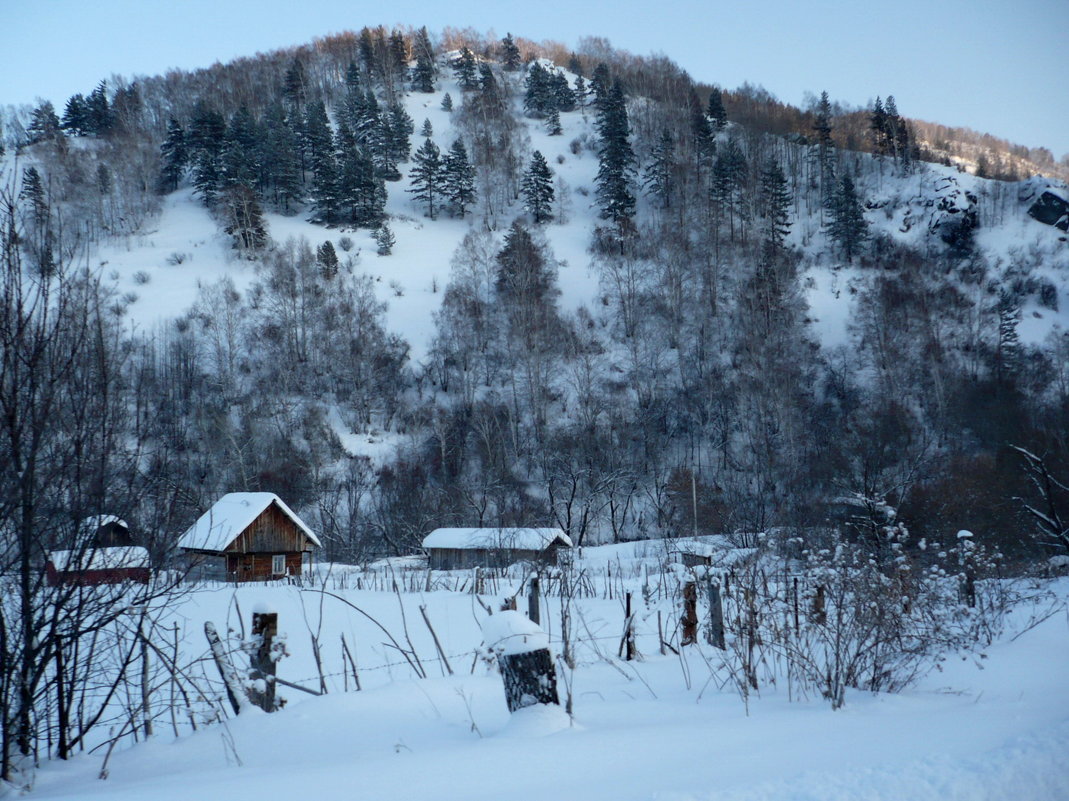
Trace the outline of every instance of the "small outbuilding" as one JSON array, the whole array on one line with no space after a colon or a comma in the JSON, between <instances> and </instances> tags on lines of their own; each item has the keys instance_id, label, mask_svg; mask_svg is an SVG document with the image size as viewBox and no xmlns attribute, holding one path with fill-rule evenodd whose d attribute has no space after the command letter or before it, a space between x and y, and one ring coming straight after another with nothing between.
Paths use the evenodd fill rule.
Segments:
<instances>
[{"instance_id":1,"label":"small outbuilding","mask_svg":"<svg viewBox=\"0 0 1069 801\"><path fill-rule=\"evenodd\" d=\"M90 585L119 584L129 583L148 584L151 578L150 556L146 548L134 546L118 546L114 547L90 547L86 549L50 551L46 568L46 577L50 586L65 584Z\"/></svg>"},{"instance_id":2,"label":"small outbuilding","mask_svg":"<svg viewBox=\"0 0 1069 801\"><path fill-rule=\"evenodd\" d=\"M423 540L423 548L427 551L429 568L441 570L464 569L476 567L501 567L522 561L556 564L559 549L572 547L571 539L559 528L441 528L433 531Z\"/></svg>"},{"instance_id":3,"label":"small outbuilding","mask_svg":"<svg viewBox=\"0 0 1069 801\"><path fill-rule=\"evenodd\" d=\"M274 493L263 492L225 494L187 530L178 541L178 547L190 556L192 572L202 577L219 578L232 581L261 581L302 575L311 562L312 551L321 546L320 541L307 525Z\"/></svg>"},{"instance_id":4,"label":"small outbuilding","mask_svg":"<svg viewBox=\"0 0 1069 801\"><path fill-rule=\"evenodd\" d=\"M104 514L87 518L80 524L72 548L50 551L45 567L47 581L52 586L64 584L92 585L132 583L148 584L151 577L150 556L146 548L135 546L128 523L116 516Z\"/></svg>"}]
</instances>

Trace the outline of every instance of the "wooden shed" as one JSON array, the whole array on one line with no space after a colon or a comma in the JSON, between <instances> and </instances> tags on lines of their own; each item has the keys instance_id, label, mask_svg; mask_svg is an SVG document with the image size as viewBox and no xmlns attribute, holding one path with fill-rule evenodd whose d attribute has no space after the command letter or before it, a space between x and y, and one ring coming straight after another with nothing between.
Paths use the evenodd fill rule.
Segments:
<instances>
[{"instance_id":1,"label":"wooden shed","mask_svg":"<svg viewBox=\"0 0 1069 801\"><path fill-rule=\"evenodd\" d=\"M310 564L311 552L322 544L307 525L274 493L258 492L254 493L230 493L222 497L183 534L177 546L189 555L195 571L202 576L222 578L232 581L261 581L301 575Z\"/></svg>"},{"instance_id":2,"label":"wooden shed","mask_svg":"<svg viewBox=\"0 0 1069 801\"><path fill-rule=\"evenodd\" d=\"M93 585L135 583L148 584L151 578L151 571L149 553L145 548L133 546L93 547L81 550L65 550L51 551L46 566L46 577L50 586L63 584Z\"/></svg>"},{"instance_id":3,"label":"wooden shed","mask_svg":"<svg viewBox=\"0 0 1069 801\"><path fill-rule=\"evenodd\" d=\"M572 542L562 530L557 528L440 528L430 533L423 541L423 547L427 551L429 568L442 570L463 569L475 567L501 567L520 561L540 562L555 564L559 548L572 548Z\"/></svg>"},{"instance_id":4,"label":"wooden shed","mask_svg":"<svg viewBox=\"0 0 1069 801\"><path fill-rule=\"evenodd\" d=\"M71 548L49 551L45 569L47 581L52 586L63 584L92 585L134 583L147 584L151 577L150 555L145 548L135 546L128 523L114 515L98 515L82 520Z\"/></svg>"}]
</instances>

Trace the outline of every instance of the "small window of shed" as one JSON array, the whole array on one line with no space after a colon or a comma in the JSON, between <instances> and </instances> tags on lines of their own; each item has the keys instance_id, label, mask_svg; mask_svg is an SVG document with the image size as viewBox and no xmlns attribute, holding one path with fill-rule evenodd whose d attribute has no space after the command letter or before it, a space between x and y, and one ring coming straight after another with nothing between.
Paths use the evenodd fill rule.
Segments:
<instances>
[{"instance_id":1,"label":"small window of shed","mask_svg":"<svg viewBox=\"0 0 1069 801\"><path fill-rule=\"evenodd\" d=\"M285 554L278 554L272 556L272 575L283 575L286 573Z\"/></svg>"}]
</instances>

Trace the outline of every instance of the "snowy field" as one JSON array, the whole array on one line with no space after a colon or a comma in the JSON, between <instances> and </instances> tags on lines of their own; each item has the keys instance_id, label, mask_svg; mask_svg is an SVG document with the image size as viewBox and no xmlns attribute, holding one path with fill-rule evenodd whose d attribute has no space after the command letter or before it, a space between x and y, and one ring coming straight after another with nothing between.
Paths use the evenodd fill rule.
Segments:
<instances>
[{"instance_id":1,"label":"snowy field","mask_svg":"<svg viewBox=\"0 0 1069 801\"><path fill-rule=\"evenodd\" d=\"M547 801L554 798L700 800L1008 799L1051 801L1069 798L1069 696L1064 677L1069 658L1068 580L1060 580L1039 607L1018 607L1002 636L981 654L952 655L914 687L897 695L848 692L845 708L833 712L825 699L767 683L745 703L720 666L718 652L704 642L660 655L657 612L668 630L677 598L671 590L680 568L655 573L660 557L652 545L587 548L583 564L595 578L574 604L578 667L560 672L562 696L571 687L575 718L556 708L533 707L509 717L500 677L485 656L481 631L487 608L521 588L522 576L486 578L481 596L471 595L473 572L433 573L396 564L396 572L324 569L315 585L197 586L173 611L191 661L207 652L201 633L206 620L236 631L257 607L277 610L290 655L279 661L279 677L316 689L320 680L312 653L312 635L320 642L326 697L282 688L288 704L276 715L253 711L175 738L165 712L152 739L115 752L101 781L102 752L42 767L33 798L183 801L194 798L414 799ZM617 658L624 614L620 593L631 590L636 598L638 662ZM555 653L561 653L559 598L543 596L542 617ZM362 689L357 692L341 657L341 635L355 652ZM420 613L423 606L454 674L449 676ZM214 665L202 660L193 667L214 680Z\"/></svg>"}]
</instances>

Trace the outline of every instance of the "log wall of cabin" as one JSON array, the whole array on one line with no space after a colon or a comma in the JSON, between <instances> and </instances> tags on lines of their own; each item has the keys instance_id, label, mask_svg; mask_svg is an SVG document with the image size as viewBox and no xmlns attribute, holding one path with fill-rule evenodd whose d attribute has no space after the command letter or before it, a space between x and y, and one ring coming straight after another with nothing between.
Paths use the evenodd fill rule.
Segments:
<instances>
[{"instance_id":1,"label":"log wall of cabin","mask_svg":"<svg viewBox=\"0 0 1069 801\"><path fill-rule=\"evenodd\" d=\"M305 533L285 515L277 505L272 503L235 539L227 549L227 554L265 554L310 551L312 547Z\"/></svg>"},{"instance_id":2,"label":"log wall of cabin","mask_svg":"<svg viewBox=\"0 0 1069 801\"><path fill-rule=\"evenodd\" d=\"M272 572L273 558L276 554L272 553L228 553L226 557L228 578L237 581L265 581L283 577ZM285 556L286 576L302 576L302 552L286 552Z\"/></svg>"}]
</instances>

